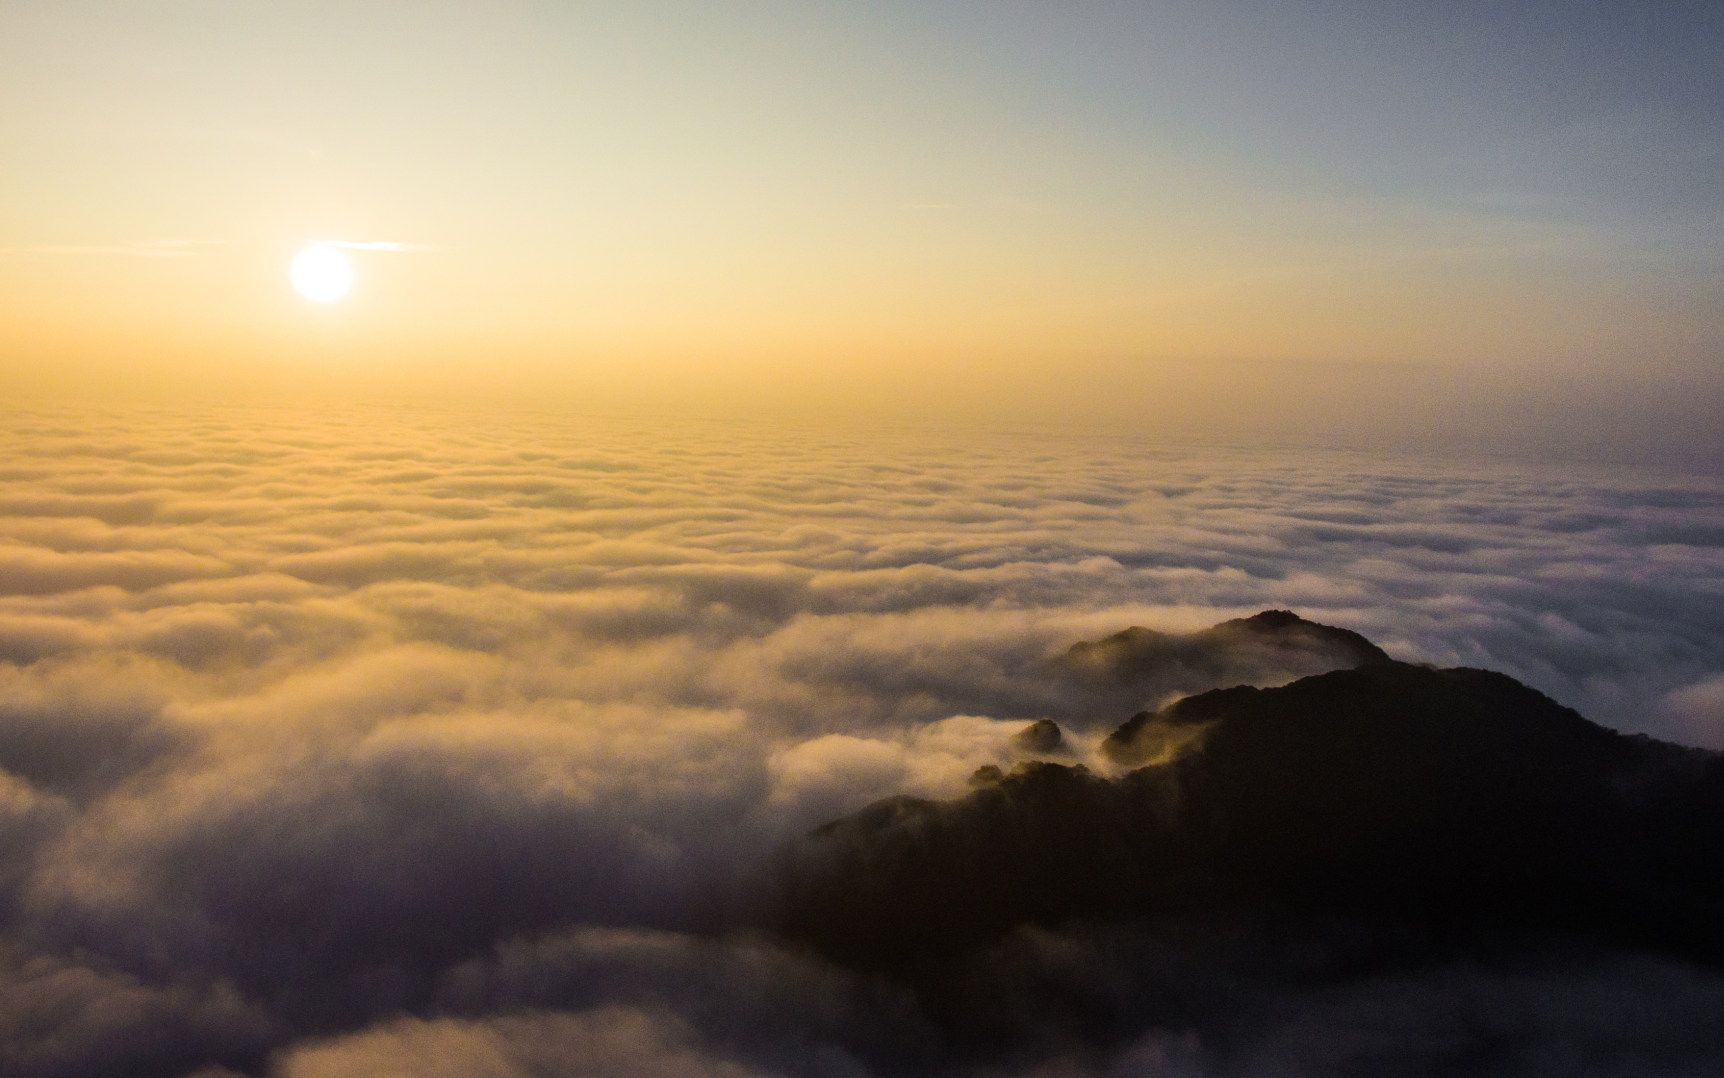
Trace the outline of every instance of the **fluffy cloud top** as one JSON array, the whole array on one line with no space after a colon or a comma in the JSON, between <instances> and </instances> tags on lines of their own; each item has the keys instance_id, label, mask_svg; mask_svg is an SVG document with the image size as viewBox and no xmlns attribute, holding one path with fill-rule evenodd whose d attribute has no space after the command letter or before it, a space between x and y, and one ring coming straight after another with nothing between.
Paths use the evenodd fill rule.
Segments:
<instances>
[{"instance_id":1,"label":"fluffy cloud top","mask_svg":"<svg viewBox=\"0 0 1724 1078\"><path fill-rule=\"evenodd\" d=\"M887 794L956 795L978 767L1019 760L1027 720L1058 719L1078 759L1135 707L1211 687L1212 673L1105 691L1059 667L1065 648L1134 625L1185 631L1272 606L1363 631L1397 657L1502 669L1620 728L1716 743L1724 656L1724 488L1715 480L1488 468L983 437L940 438L512 417L494 422L437 414L11 414L0 447L0 1071L69 1076L106 1066L174 1076L208 1066L293 1075L388 1073L365 1060L437 1058L470 1073L545 1073L534 1052L579 1040L613 1073L772 1073L814 1057L834 1073L921 1049L917 1016L840 972L710 930L778 842ZM1280 681L1299 671L1232 664L1225 677ZM692 969L724 1000L678 992Z\"/></svg>"}]
</instances>

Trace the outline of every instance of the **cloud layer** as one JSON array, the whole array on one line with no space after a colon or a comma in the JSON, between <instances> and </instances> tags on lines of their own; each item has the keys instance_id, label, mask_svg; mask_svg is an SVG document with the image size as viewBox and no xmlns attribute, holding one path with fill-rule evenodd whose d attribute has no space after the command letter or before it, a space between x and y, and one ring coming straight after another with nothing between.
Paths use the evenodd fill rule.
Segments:
<instances>
[{"instance_id":1,"label":"cloud layer","mask_svg":"<svg viewBox=\"0 0 1724 1078\"><path fill-rule=\"evenodd\" d=\"M756 864L783 839L887 794L955 795L979 766L1019 760L1026 720L1056 718L1084 758L1127 703L1059 673L1054 655L1133 624L1185 631L1272 606L1362 631L1397 657L1499 668L1616 727L1724 744L1724 486L1710 480L1128 446L1006 437L956 438L442 413L85 412L11 414L0 452L0 1070L25 1075L86 1074L98 1059L142 1073L184 1074L209 1065L299 1075L390 1073L367 1060L436 1060L466 1074L544 1073L535 1053L588 1044L595 1073L863 1073L930 1037L909 1005L844 972L715 930ZM1130 706L1212 687L1196 674Z\"/></svg>"}]
</instances>

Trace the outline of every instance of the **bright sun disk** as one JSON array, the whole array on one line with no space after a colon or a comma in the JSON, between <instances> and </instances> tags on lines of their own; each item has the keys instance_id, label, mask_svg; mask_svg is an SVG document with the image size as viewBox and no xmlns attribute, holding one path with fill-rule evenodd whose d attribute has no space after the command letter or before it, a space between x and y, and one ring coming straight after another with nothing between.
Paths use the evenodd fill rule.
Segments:
<instances>
[{"instance_id":1,"label":"bright sun disk","mask_svg":"<svg viewBox=\"0 0 1724 1078\"><path fill-rule=\"evenodd\" d=\"M354 274L348 258L337 248L323 244L315 244L304 248L295 257L290 268L290 278L295 289L308 300L321 303L335 302L345 296L352 286Z\"/></svg>"}]
</instances>

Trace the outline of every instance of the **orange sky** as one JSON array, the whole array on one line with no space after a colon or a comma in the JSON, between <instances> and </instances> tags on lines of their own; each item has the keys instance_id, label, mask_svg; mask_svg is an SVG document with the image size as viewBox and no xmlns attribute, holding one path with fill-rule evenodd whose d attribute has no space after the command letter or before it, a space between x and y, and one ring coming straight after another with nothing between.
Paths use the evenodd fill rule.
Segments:
<instances>
[{"instance_id":1,"label":"orange sky","mask_svg":"<svg viewBox=\"0 0 1724 1078\"><path fill-rule=\"evenodd\" d=\"M1247 19L1095 5L984 26L955 8L885 5L867 15L813 5L755 4L720 14L645 3L618 15L526 3L481 14L465 5L218 4L188 1L131 5L23 2L0 9L0 95L23 106L0 114L0 338L8 387L161 390L301 386L630 400L829 402L875 410L963 401L1014 415L1225 416L1241 411L1323 422L1325 400L1365 409L1397 386L1396 415L1418 413L1432 386L1486 396L1510 385L1589 387L1599 400L1715 393L1722 328L1712 112L1694 110L1679 48L1654 80L1609 82L1560 51L1494 57L1487 24L1474 42L1408 18L1350 29L1242 4ZM387 241L410 249L352 252L357 286L341 304L310 305L287 285L287 262L310 240Z\"/></svg>"}]
</instances>

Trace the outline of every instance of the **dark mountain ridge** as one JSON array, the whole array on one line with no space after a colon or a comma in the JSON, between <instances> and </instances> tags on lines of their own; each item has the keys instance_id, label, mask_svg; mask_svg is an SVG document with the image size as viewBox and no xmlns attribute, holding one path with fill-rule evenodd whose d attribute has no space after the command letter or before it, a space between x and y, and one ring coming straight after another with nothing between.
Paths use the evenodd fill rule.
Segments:
<instances>
[{"instance_id":1,"label":"dark mountain ridge","mask_svg":"<svg viewBox=\"0 0 1724 1078\"><path fill-rule=\"evenodd\" d=\"M1029 762L953 802L892 798L822 827L786 854L779 931L846 965L884 972L937 992L955 963L1023 928L1202 922L1308 924L1344 919L1418 937L1444 953L1463 953L1494 939L1554 939L1652 951L1705 965L1724 965L1724 756L1606 730L1506 675L1471 668L1440 670L1394 661L1363 639L1276 611L1211 630L1344 643L1359 663L1268 689L1244 686L1209 691L1133 717L1106 739L1103 754L1130 769L1110 779L1075 764ZM1140 656L1165 647L1161 638L1123 634L1095 644Z\"/></svg>"},{"instance_id":2,"label":"dark mountain ridge","mask_svg":"<svg viewBox=\"0 0 1724 1078\"><path fill-rule=\"evenodd\" d=\"M1266 610L1252 616L1228 620L1201 631L1174 634L1135 625L1101 639L1076 643L1060 657L1066 667L1127 683L1165 674L1170 667L1200 669L1220 680L1229 670L1238 672L1240 682L1251 680L1250 674L1272 662L1293 673L1308 674L1390 660L1390 656L1358 632L1309 621L1289 610Z\"/></svg>"},{"instance_id":3,"label":"dark mountain ridge","mask_svg":"<svg viewBox=\"0 0 1724 1078\"><path fill-rule=\"evenodd\" d=\"M1096 640L1082 641L1055 655L1039 674L1050 685L1066 688L1072 706L1059 717L1085 729L1119 721L1118 716L1177 697L1235 685L1276 686L1313 674L1391 661L1389 655L1359 633L1307 620L1288 610L1267 610L1249 617L1235 618L1195 632L1168 632L1135 626Z\"/></svg>"}]
</instances>

